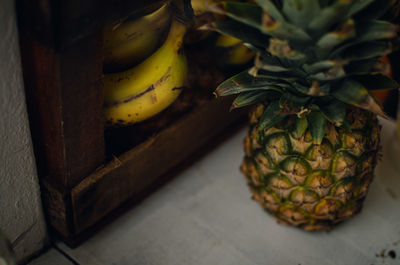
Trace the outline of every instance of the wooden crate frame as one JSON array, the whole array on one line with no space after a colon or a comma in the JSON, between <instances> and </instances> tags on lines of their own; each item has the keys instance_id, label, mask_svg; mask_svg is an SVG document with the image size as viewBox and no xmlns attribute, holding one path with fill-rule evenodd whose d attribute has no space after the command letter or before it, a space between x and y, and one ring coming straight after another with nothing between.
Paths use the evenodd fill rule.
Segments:
<instances>
[{"instance_id":1,"label":"wooden crate frame","mask_svg":"<svg viewBox=\"0 0 400 265\"><path fill-rule=\"evenodd\" d=\"M17 4L21 51L27 102L30 123L42 192L42 196L48 224L69 246L75 246L86 237L97 223L126 202L139 197L164 174L228 127L243 117L244 112L229 112L230 99L216 100L194 109L153 137L104 165L105 161L104 124L102 113L103 92L102 73L102 26L106 23L120 19L134 11L161 2L161 0L144 0L140 1L116 0L112 1L98 0L76 0L62 1L40 0L19 0Z\"/></svg>"}]
</instances>

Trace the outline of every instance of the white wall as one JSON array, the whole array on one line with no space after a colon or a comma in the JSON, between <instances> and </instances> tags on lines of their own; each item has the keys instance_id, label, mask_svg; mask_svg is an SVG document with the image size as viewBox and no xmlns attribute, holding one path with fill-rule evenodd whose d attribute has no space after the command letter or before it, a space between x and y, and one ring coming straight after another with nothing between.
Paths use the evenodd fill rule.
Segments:
<instances>
[{"instance_id":1,"label":"white wall","mask_svg":"<svg viewBox=\"0 0 400 265\"><path fill-rule=\"evenodd\" d=\"M41 207L40 194L33 153L25 102L18 42L18 38L14 0L0 0L0 7L0 227L15 245L15 250L18 260L23 260L40 250L47 241L46 229Z\"/></svg>"}]
</instances>

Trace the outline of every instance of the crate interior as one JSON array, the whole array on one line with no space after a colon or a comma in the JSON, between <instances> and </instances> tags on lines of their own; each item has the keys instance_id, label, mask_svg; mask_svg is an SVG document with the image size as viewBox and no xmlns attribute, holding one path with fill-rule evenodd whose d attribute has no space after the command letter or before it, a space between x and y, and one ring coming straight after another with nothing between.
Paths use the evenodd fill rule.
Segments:
<instances>
[{"instance_id":1,"label":"crate interior","mask_svg":"<svg viewBox=\"0 0 400 265\"><path fill-rule=\"evenodd\" d=\"M224 60L215 44L218 34L214 32L205 33L202 31L191 29L187 34L193 39L199 39L190 43L185 43L184 48L188 63L188 71L183 90L178 99L162 112L151 118L137 124L122 127L118 126L105 126L105 138L106 158L108 161L133 148L158 133L195 108L203 105L215 99L213 92L218 85L227 78L244 70L250 66L250 63L235 66L224 64ZM136 18L144 12L139 10L129 15ZM154 5L150 9L158 8L163 4L161 2ZM112 24L119 23L119 20L110 23ZM204 38L198 37L205 34ZM163 37L165 40L167 34Z\"/></svg>"}]
</instances>

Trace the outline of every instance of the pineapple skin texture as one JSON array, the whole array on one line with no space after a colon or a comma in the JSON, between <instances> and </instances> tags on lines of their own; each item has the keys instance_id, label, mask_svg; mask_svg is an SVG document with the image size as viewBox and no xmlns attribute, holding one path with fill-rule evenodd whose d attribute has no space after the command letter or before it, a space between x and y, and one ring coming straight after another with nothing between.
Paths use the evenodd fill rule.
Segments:
<instances>
[{"instance_id":1,"label":"pineapple skin texture","mask_svg":"<svg viewBox=\"0 0 400 265\"><path fill-rule=\"evenodd\" d=\"M244 141L245 157L241 166L241 170L245 175L253 195L253 199L257 201L270 213L277 218L278 222L298 227L307 231L328 230L332 229L334 225L359 213L373 177L380 149L380 127L376 115L366 111L352 107L348 108L346 119L351 129L347 131L328 122L324 138L320 145L314 145L308 128L301 137L296 136L293 129L297 116L291 116L273 127L260 132L257 127L258 121L264 110L265 106L259 103L250 114L250 125L249 132Z\"/></svg>"}]
</instances>

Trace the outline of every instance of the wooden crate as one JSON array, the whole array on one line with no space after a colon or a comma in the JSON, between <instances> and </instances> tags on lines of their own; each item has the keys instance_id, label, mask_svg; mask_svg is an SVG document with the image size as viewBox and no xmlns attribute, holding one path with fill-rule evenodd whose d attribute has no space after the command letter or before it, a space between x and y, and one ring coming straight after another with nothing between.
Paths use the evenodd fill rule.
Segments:
<instances>
[{"instance_id":1,"label":"wooden crate","mask_svg":"<svg viewBox=\"0 0 400 265\"><path fill-rule=\"evenodd\" d=\"M74 246L85 238L96 225L126 202L139 198L163 176L166 172L175 167L191 154L243 117L244 112L228 112L231 99L212 100L191 110L155 135L119 156L111 160L106 159L104 132L104 123L102 115L103 94L102 71L102 28L104 24L120 19L132 12L156 3L161 0L132 1L122 0L107 1L93 0L80 1L76 0L58 1L42 0L38 1L20 0L17 4L22 58L28 110L44 206L48 223L70 246Z\"/></svg>"}]
</instances>

